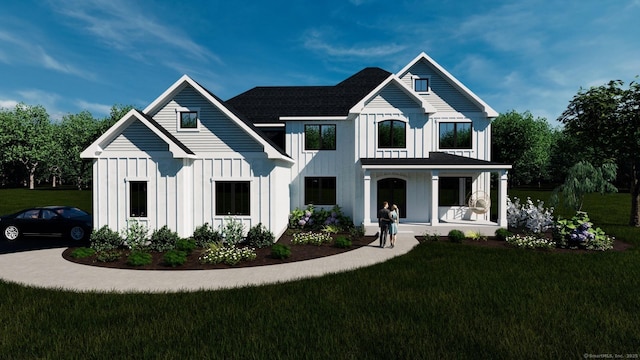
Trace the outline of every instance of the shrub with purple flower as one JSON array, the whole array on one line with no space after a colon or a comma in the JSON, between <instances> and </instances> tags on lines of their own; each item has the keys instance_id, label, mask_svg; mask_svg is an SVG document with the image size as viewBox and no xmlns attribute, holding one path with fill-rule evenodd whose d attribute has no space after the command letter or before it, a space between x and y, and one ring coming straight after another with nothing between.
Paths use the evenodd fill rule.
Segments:
<instances>
[{"instance_id":1,"label":"shrub with purple flower","mask_svg":"<svg viewBox=\"0 0 640 360\"><path fill-rule=\"evenodd\" d=\"M572 219L558 219L554 229L554 238L559 247L568 248L581 248L591 250L598 250L602 251L612 249L614 238L605 234L603 230L598 227L594 227L589 218L587 213L579 211Z\"/></svg>"},{"instance_id":2,"label":"shrub with purple flower","mask_svg":"<svg viewBox=\"0 0 640 360\"><path fill-rule=\"evenodd\" d=\"M336 204L330 211L322 208L316 208L312 205L310 205L304 210L297 208L290 213L289 218L289 227L293 229L302 229L319 230L328 225L337 227L341 230L349 230L353 225L351 218L343 214L340 207Z\"/></svg>"}]
</instances>

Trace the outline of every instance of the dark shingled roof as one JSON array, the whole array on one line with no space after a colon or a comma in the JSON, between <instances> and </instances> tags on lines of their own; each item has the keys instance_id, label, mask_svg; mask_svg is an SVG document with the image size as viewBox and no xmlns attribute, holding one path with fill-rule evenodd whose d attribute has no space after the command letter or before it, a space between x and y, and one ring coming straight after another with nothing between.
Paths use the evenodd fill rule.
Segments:
<instances>
[{"instance_id":1,"label":"dark shingled roof","mask_svg":"<svg viewBox=\"0 0 640 360\"><path fill-rule=\"evenodd\" d=\"M403 166L434 166L451 165L474 166L480 167L487 166L500 166L511 167L510 164L481 160L467 157L450 154L442 152L430 152L428 158L361 158L360 160L362 165L369 165L388 166L392 165Z\"/></svg>"},{"instance_id":2,"label":"dark shingled roof","mask_svg":"<svg viewBox=\"0 0 640 360\"><path fill-rule=\"evenodd\" d=\"M347 116L350 109L392 74L380 68L368 67L334 86L298 86L276 87L256 87L232 98L225 102L231 108L244 115L254 123L280 123L279 118L283 116Z\"/></svg>"}]
</instances>

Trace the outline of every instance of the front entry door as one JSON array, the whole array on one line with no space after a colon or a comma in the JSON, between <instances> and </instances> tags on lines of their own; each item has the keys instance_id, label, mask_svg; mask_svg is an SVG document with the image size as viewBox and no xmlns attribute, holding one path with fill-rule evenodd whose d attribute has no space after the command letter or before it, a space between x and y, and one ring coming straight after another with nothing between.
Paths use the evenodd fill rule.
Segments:
<instances>
[{"instance_id":1,"label":"front entry door","mask_svg":"<svg viewBox=\"0 0 640 360\"><path fill-rule=\"evenodd\" d=\"M406 218L406 181L398 178L388 178L377 181L377 204L376 209L381 209L383 201L387 201L390 208L394 203L398 206L400 214L400 218Z\"/></svg>"}]
</instances>

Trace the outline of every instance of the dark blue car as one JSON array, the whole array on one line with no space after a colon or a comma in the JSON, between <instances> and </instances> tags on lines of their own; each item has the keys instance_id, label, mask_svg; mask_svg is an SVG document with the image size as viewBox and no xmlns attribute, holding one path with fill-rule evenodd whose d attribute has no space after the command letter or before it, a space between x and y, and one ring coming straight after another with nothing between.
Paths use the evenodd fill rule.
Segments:
<instances>
[{"instance_id":1,"label":"dark blue car","mask_svg":"<svg viewBox=\"0 0 640 360\"><path fill-rule=\"evenodd\" d=\"M48 206L44 207L36 207L20 211L13 214L0 217L0 230L5 238L9 241L13 241L18 239L23 236L32 236L63 237L78 241L88 239L92 229L92 216L84 211L74 207L66 206Z\"/></svg>"}]
</instances>

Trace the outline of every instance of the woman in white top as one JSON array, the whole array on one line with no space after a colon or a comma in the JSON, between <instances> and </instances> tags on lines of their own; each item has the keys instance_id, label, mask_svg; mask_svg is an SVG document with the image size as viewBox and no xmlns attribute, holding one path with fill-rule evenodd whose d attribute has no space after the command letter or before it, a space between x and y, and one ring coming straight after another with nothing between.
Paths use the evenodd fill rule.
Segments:
<instances>
[{"instance_id":1,"label":"woman in white top","mask_svg":"<svg viewBox=\"0 0 640 360\"><path fill-rule=\"evenodd\" d=\"M391 244L389 248L393 248L397 237L398 229L399 210L396 204L395 206L395 203L392 207L392 210L389 215L391 222L389 229L390 239Z\"/></svg>"}]
</instances>

